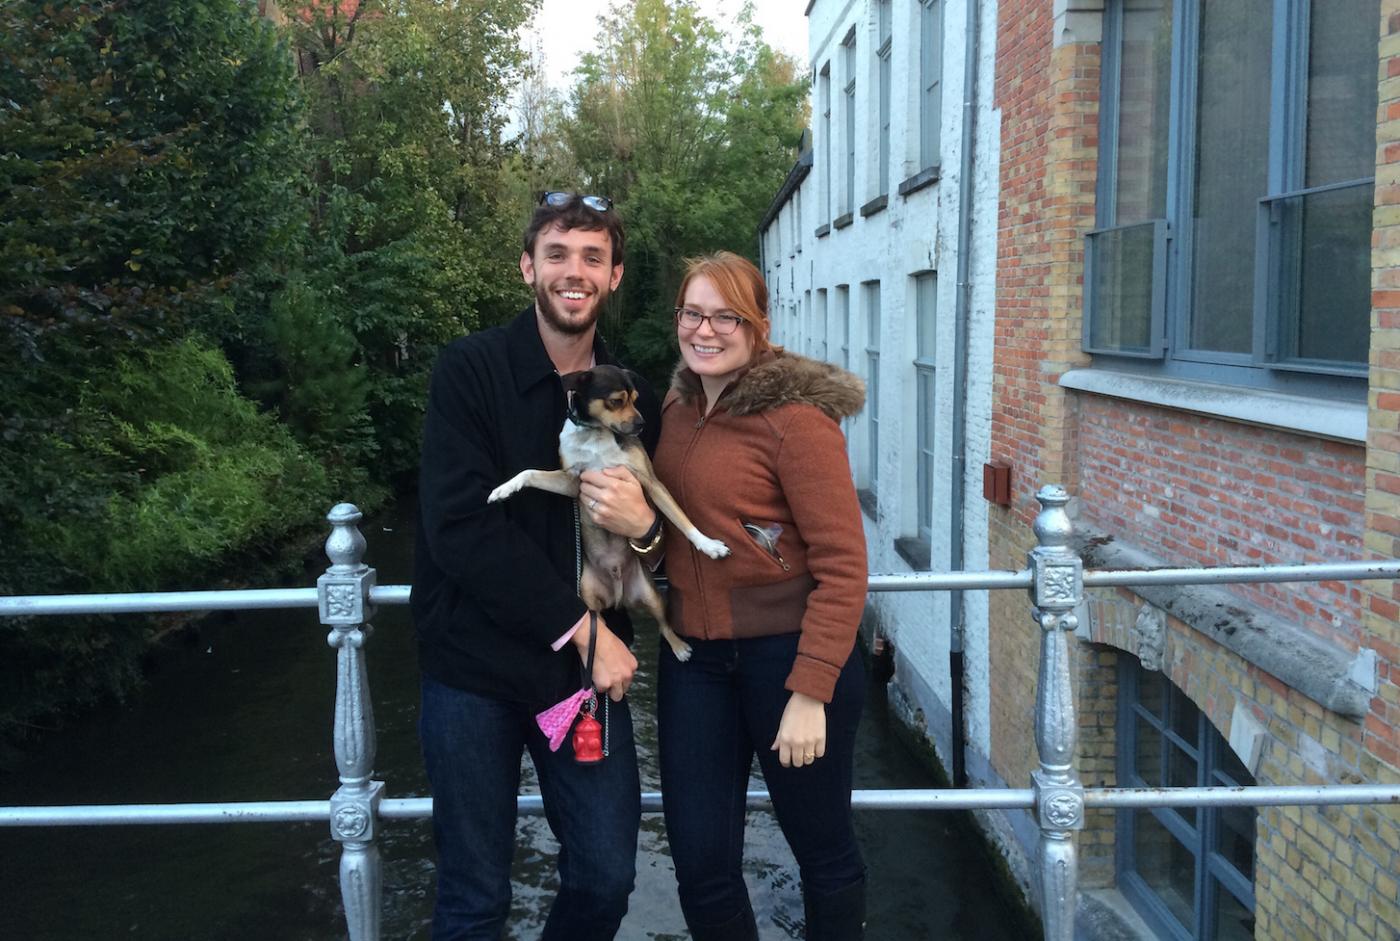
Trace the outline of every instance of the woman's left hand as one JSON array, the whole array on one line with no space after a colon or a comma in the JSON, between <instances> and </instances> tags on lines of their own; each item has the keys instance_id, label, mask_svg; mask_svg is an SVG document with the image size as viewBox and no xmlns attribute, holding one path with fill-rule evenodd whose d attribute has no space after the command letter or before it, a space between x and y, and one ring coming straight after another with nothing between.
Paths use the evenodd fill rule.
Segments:
<instances>
[{"instance_id":1,"label":"woman's left hand","mask_svg":"<svg viewBox=\"0 0 1400 941\"><path fill-rule=\"evenodd\" d=\"M799 692L792 692L785 708L776 737L771 748L779 753L779 761L783 767L799 767L812 764L815 760L824 756L826 744L826 726L825 703Z\"/></svg>"}]
</instances>

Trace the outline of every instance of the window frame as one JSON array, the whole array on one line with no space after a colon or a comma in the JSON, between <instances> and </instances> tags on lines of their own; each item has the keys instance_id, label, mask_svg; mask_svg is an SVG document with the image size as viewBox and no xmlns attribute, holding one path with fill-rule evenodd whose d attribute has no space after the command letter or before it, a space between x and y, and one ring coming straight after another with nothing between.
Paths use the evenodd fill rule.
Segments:
<instances>
[{"instance_id":1,"label":"window frame","mask_svg":"<svg viewBox=\"0 0 1400 941\"><path fill-rule=\"evenodd\" d=\"M915 530L917 539L927 547L932 545L934 505L933 490L936 479L935 447L937 364L936 330L937 326L937 274L933 270L914 274L914 317L915 355L912 361L915 373L916 505L917 518Z\"/></svg>"},{"instance_id":2,"label":"window frame","mask_svg":"<svg viewBox=\"0 0 1400 941\"><path fill-rule=\"evenodd\" d=\"M867 387L866 406L864 410L866 431L865 484L863 488L873 501L878 489L879 473L879 426L880 350L882 287L879 280L862 282L863 305L865 309L866 332L865 359L865 379Z\"/></svg>"},{"instance_id":3,"label":"window frame","mask_svg":"<svg viewBox=\"0 0 1400 941\"><path fill-rule=\"evenodd\" d=\"M853 214L856 206L856 181L855 177L856 135L857 40L855 28L853 25L842 42L843 70L845 74L845 83L842 90L843 94L845 151L845 171L843 197L841 204L843 215Z\"/></svg>"},{"instance_id":4,"label":"window frame","mask_svg":"<svg viewBox=\"0 0 1400 941\"><path fill-rule=\"evenodd\" d=\"M829 59L818 72L818 81L821 106L823 158L821 219L824 225L832 220L832 192L834 187L831 157L832 122L831 117L832 100L831 87L831 67Z\"/></svg>"},{"instance_id":5,"label":"window frame","mask_svg":"<svg viewBox=\"0 0 1400 941\"><path fill-rule=\"evenodd\" d=\"M1304 187L1306 167L1309 30L1314 0L1271 0L1273 21L1269 39L1270 107L1267 119L1268 163L1265 194L1257 199L1253 249L1240 251L1253 270L1249 352L1227 352L1189 347L1193 266L1191 220L1196 181L1198 100L1202 66L1199 47L1202 0L1172 0L1171 49L1167 75L1170 88L1166 143L1166 191L1163 217L1116 224L1124 3L1120 0L1105 3L1095 227L1085 235L1082 349L1130 371L1148 371L1171 377L1335 397L1364 397L1368 365L1364 360L1347 363L1288 356L1283 337L1295 306L1296 282L1285 279L1280 204L1310 195L1375 184L1375 176ZM1095 290L1100 243L1125 228L1154 225L1148 345L1128 348L1094 343L1095 322L1106 315Z\"/></svg>"},{"instance_id":6,"label":"window frame","mask_svg":"<svg viewBox=\"0 0 1400 941\"><path fill-rule=\"evenodd\" d=\"M878 149L877 196L887 196L890 190L892 86L892 0L877 0L877 30L878 92L879 144Z\"/></svg>"},{"instance_id":7,"label":"window frame","mask_svg":"<svg viewBox=\"0 0 1400 941\"><path fill-rule=\"evenodd\" d=\"M943 39L943 0L919 0L919 128L917 160L921 171L940 166L942 101Z\"/></svg>"},{"instance_id":8,"label":"window frame","mask_svg":"<svg viewBox=\"0 0 1400 941\"><path fill-rule=\"evenodd\" d=\"M1219 892L1229 892L1243 908L1256 912L1253 883L1217 850L1223 807L1197 807L1194 823L1179 808L1159 807L1120 810L1115 817L1115 870L1120 891L1160 937L1189 941L1216 937ZM1145 670L1131 653L1119 653L1117 720L1117 784L1121 787L1162 787L1166 778L1149 781L1137 772L1138 720L1146 722L1161 736L1160 767L1170 769L1170 749L1177 749L1195 761L1195 786L1243 786L1255 784L1254 779L1237 780L1223 768L1228 743L1200 709L1166 675ZM1136 811L1148 812L1193 858L1193 925L1183 925L1136 867L1135 851ZM1161 679L1165 714L1157 717L1141 704L1141 682L1145 676ZM1187 742L1173 722L1182 705L1189 705L1196 717L1193 739Z\"/></svg>"}]
</instances>

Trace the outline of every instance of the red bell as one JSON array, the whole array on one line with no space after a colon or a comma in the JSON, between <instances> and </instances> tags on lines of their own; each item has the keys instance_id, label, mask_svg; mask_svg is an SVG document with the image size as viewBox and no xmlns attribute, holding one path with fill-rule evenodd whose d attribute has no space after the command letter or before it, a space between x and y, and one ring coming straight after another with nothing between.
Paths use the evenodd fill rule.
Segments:
<instances>
[{"instance_id":1,"label":"red bell","mask_svg":"<svg viewBox=\"0 0 1400 941\"><path fill-rule=\"evenodd\" d=\"M602 726L590 712L585 711L580 716L573 730L573 746L576 763L591 764L599 762L603 759L602 740Z\"/></svg>"}]
</instances>

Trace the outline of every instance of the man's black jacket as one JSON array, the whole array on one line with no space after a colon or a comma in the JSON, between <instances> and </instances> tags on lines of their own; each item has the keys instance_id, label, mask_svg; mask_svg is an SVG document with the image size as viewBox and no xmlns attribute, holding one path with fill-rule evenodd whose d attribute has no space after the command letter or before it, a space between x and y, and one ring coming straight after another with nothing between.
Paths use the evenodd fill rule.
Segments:
<instances>
[{"instance_id":1,"label":"man's black jacket","mask_svg":"<svg viewBox=\"0 0 1400 941\"><path fill-rule=\"evenodd\" d=\"M523 490L502 503L487 505L489 491L522 470L559 468L558 442L566 405L560 379L542 343L533 305L509 324L464 337L443 349L434 368L423 434L419 519L412 600L422 672L449 686L543 709L579 688L579 658L571 644L554 653L549 646L587 610L575 593L575 500L533 489ZM645 422L642 440L650 454L659 433L659 404L648 383L638 380L639 403ZM622 611L604 615L610 628L630 644L632 629ZM616 363L599 337L593 347L596 363Z\"/></svg>"}]
</instances>

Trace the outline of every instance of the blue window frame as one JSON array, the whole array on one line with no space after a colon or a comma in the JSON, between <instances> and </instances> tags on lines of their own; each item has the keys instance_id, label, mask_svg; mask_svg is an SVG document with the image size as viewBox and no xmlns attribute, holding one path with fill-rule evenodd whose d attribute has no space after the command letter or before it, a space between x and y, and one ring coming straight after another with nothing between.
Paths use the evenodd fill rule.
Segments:
<instances>
[{"instance_id":1,"label":"blue window frame","mask_svg":"<svg viewBox=\"0 0 1400 941\"><path fill-rule=\"evenodd\" d=\"M920 124L919 143L919 163L921 170L939 165L939 158L942 93L941 84L942 72L943 0L919 0L920 48L919 73L920 77L919 120Z\"/></svg>"},{"instance_id":2,"label":"blue window frame","mask_svg":"<svg viewBox=\"0 0 1400 941\"><path fill-rule=\"evenodd\" d=\"M892 55L892 0L879 0L877 5L878 45L876 54L878 59L879 100L878 104L880 127L878 154L879 167L877 181L877 195L888 195L890 180L891 139Z\"/></svg>"},{"instance_id":3,"label":"blue window frame","mask_svg":"<svg viewBox=\"0 0 1400 941\"><path fill-rule=\"evenodd\" d=\"M1254 934L1254 850L1256 815L1254 807L1206 807L1198 808L1146 808L1118 811L1116 832L1118 884L1121 891L1158 935L1165 938L1223 941L1252 941ZM1247 786L1256 783L1232 750L1191 700L1160 673L1144 670L1135 658L1125 655L1119 657L1118 782L1122 787Z\"/></svg>"},{"instance_id":4,"label":"blue window frame","mask_svg":"<svg viewBox=\"0 0 1400 941\"><path fill-rule=\"evenodd\" d=\"M879 459L879 417L881 284L877 281L864 283L867 333L866 354L866 376L867 394L865 410L867 433L867 441L864 488L873 494L877 490Z\"/></svg>"},{"instance_id":5,"label":"blue window frame","mask_svg":"<svg viewBox=\"0 0 1400 941\"><path fill-rule=\"evenodd\" d=\"M833 175L831 138L832 132L831 109L831 87L830 62L823 65L818 77L819 91L822 110L821 116L822 164L821 214L821 225L831 222L831 195L834 184Z\"/></svg>"},{"instance_id":6,"label":"blue window frame","mask_svg":"<svg viewBox=\"0 0 1400 941\"><path fill-rule=\"evenodd\" d=\"M930 272L915 276L916 355L914 361L916 383L916 474L917 488L918 538L927 545L931 542L933 509L936 384L936 301L937 281L936 274Z\"/></svg>"},{"instance_id":7,"label":"blue window frame","mask_svg":"<svg viewBox=\"0 0 1400 941\"><path fill-rule=\"evenodd\" d=\"M843 42L843 69L845 76L844 94L845 160L845 180L842 206L845 213L854 213L855 204L856 116L855 112L857 68L855 27L852 27Z\"/></svg>"},{"instance_id":8,"label":"blue window frame","mask_svg":"<svg viewBox=\"0 0 1400 941\"><path fill-rule=\"evenodd\" d=\"M1172 375L1284 390L1363 394L1369 344L1371 207L1374 193L1379 0L1108 0L1105 21L1096 229L1086 237L1084 350Z\"/></svg>"}]
</instances>

